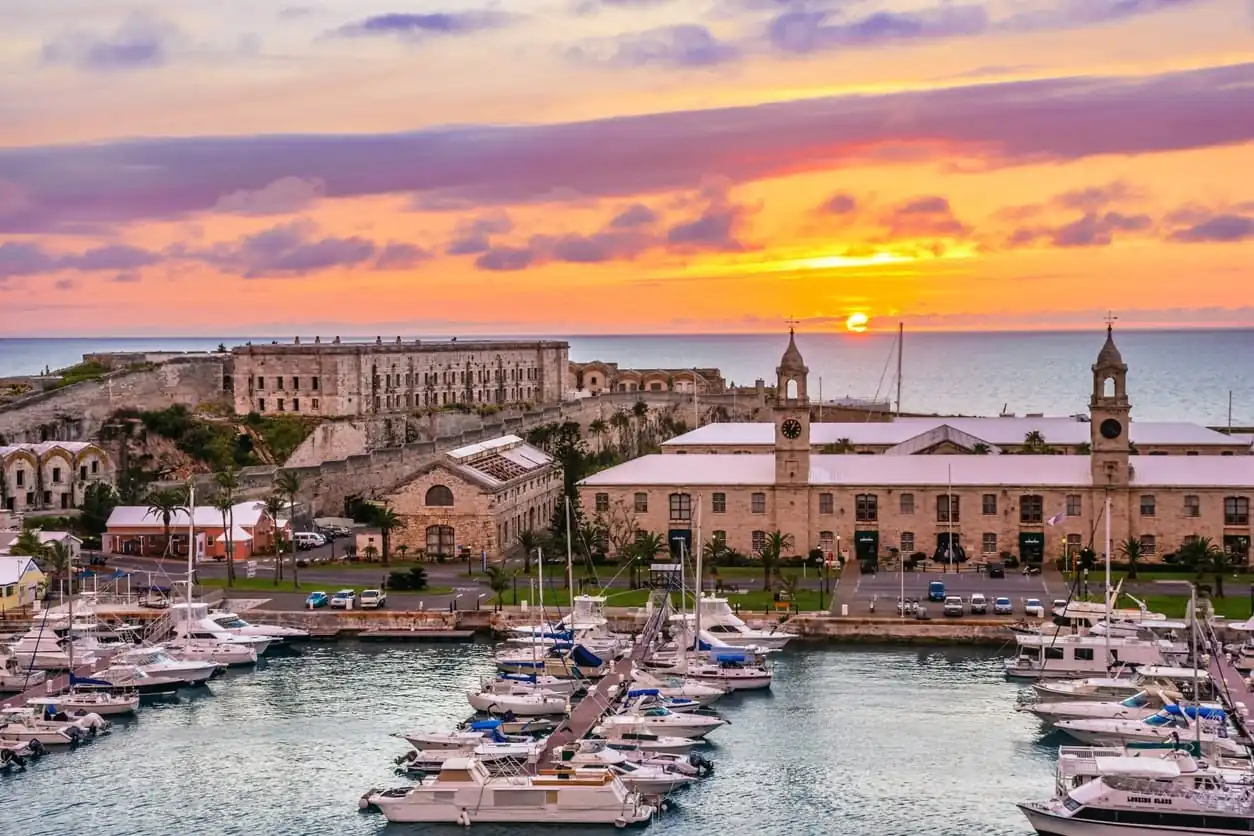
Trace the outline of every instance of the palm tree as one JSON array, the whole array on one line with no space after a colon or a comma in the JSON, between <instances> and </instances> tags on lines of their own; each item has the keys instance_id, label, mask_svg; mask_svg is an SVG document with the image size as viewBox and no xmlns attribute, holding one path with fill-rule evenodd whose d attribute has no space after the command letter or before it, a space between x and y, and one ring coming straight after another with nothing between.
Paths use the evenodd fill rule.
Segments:
<instances>
[{"instance_id":1,"label":"palm tree","mask_svg":"<svg viewBox=\"0 0 1254 836\"><path fill-rule=\"evenodd\" d=\"M275 526L275 560L274 581L276 586L282 579L282 559L281 542L277 535L277 528L278 515L286 506L286 501L284 497L276 492L266 497L263 503L267 514Z\"/></svg>"},{"instance_id":2,"label":"palm tree","mask_svg":"<svg viewBox=\"0 0 1254 836\"><path fill-rule=\"evenodd\" d=\"M503 603L503 595L511 587L514 575L502 566L496 565L489 565L487 569L486 579L489 587L495 595L498 612Z\"/></svg>"},{"instance_id":3,"label":"palm tree","mask_svg":"<svg viewBox=\"0 0 1254 836\"><path fill-rule=\"evenodd\" d=\"M1128 562L1129 566L1127 577L1129 579L1136 579L1137 575L1137 563L1142 555L1142 547L1139 539L1133 538L1128 538L1119 544L1119 551Z\"/></svg>"},{"instance_id":4,"label":"palm tree","mask_svg":"<svg viewBox=\"0 0 1254 836\"><path fill-rule=\"evenodd\" d=\"M397 546L396 550L399 557L402 562L406 562L407 555L409 548L406 544L402 544Z\"/></svg>"},{"instance_id":5,"label":"palm tree","mask_svg":"<svg viewBox=\"0 0 1254 836\"><path fill-rule=\"evenodd\" d=\"M1048 446L1043 434L1038 430L1033 430L1025 434L1023 447L1025 453L1038 454L1045 452Z\"/></svg>"},{"instance_id":6,"label":"palm tree","mask_svg":"<svg viewBox=\"0 0 1254 836\"><path fill-rule=\"evenodd\" d=\"M36 557L37 562L42 564L42 570L49 578L56 580L62 577L68 578L69 584L69 593L73 595L74 575L72 569L73 555L69 546L63 541L54 541L46 546L41 556Z\"/></svg>"},{"instance_id":7,"label":"palm tree","mask_svg":"<svg viewBox=\"0 0 1254 836\"><path fill-rule=\"evenodd\" d=\"M234 563L233 510L239 488L239 471L232 467L213 476L217 490L214 505L223 515L223 522L225 542L228 585L233 585L236 575Z\"/></svg>"},{"instance_id":8,"label":"palm tree","mask_svg":"<svg viewBox=\"0 0 1254 836\"><path fill-rule=\"evenodd\" d=\"M764 573L764 591L770 591L772 578L783 555L793 547L794 537L776 530L767 533L763 545L758 554L762 564Z\"/></svg>"},{"instance_id":9,"label":"palm tree","mask_svg":"<svg viewBox=\"0 0 1254 836\"><path fill-rule=\"evenodd\" d=\"M186 492L180 488L160 488L149 491L144 500L147 506L146 517L150 516L160 519L163 529L165 544L163 553L168 556L171 540L171 527L173 519L180 510L185 510L188 500Z\"/></svg>"},{"instance_id":10,"label":"palm tree","mask_svg":"<svg viewBox=\"0 0 1254 836\"><path fill-rule=\"evenodd\" d=\"M636 540L630 547L633 572L637 577L633 578L633 588L640 586L638 575L640 564L651 563L653 558L660 554L669 553L669 547L664 536L653 531L642 531L637 534Z\"/></svg>"},{"instance_id":11,"label":"palm tree","mask_svg":"<svg viewBox=\"0 0 1254 836\"><path fill-rule=\"evenodd\" d=\"M363 554L364 558L369 562L373 562L379 555L379 549L372 544L371 544L364 547Z\"/></svg>"},{"instance_id":12,"label":"palm tree","mask_svg":"<svg viewBox=\"0 0 1254 836\"><path fill-rule=\"evenodd\" d=\"M17 538L11 545L8 553L15 556L25 556L37 558L43 557L47 549L40 539L38 529L23 529Z\"/></svg>"},{"instance_id":13,"label":"palm tree","mask_svg":"<svg viewBox=\"0 0 1254 836\"><path fill-rule=\"evenodd\" d=\"M1082 442L1076 445L1075 450L1075 455L1091 455L1092 450L1090 442Z\"/></svg>"},{"instance_id":14,"label":"palm tree","mask_svg":"<svg viewBox=\"0 0 1254 836\"><path fill-rule=\"evenodd\" d=\"M296 498L302 487L300 477L292 470L283 470L278 473L275 483L276 491L288 499L289 513L289 526L292 534L290 546L294 588L299 588L299 583L295 537L295 508Z\"/></svg>"},{"instance_id":15,"label":"palm tree","mask_svg":"<svg viewBox=\"0 0 1254 836\"><path fill-rule=\"evenodd\" d=\"M781 594L781 598L785 598L794 609L797 607L798 579L794 574L789 576L781 576L778 581L778 589Z\"/></svg>"},{"instance_id":16,"label":"palm tree","mask_svg":"<svg viewBox=\"0 0 1254 836\"><path fill-rule=\"evenodd\" d=\"M855 447L850 437L838 438L832 446L836 454L847 454L855 452Z\"/></svg>"},{"instance_id":17,"label":"palm tree","mask_svg":"<svg viewBox=\"0 0 1254 836\"><path fill-rule=\"evenodd\" d=\"M380 530L382 549L382 561L385 566L389 563L390 551L389 547L392 531L404 526L404 520L400 517L389 507L376 507L373 516L373 522Z\"/></svg>"},{"instance_id":18,"label":"palm tree","mask_svg":"<svg viewBox=\"0 0 1254 836\"><path fill-rule=\"evenodd\" d=\"M626 456L628 452L628 432L631 422L630 414L624 411L618 411L611 417L610 422L611 426L617 431L619 451L621 455Z\"/></svg>"},{"instance_id":19,"label":"palm tree","mask_svg":"<svg viewBox=\"0 0 1254 836\"><path fill-rule=\"evenodd\" d=\"M523 550L524 558L524 562L523 573L527 575L531 574L531 561L532 557L539 545L539 539L536 533L532 529L527 529L518 533L517 538L517 545Z\"/></svg>"},{"instance_id":20,"label":"palm tree","mask_svg":"<svg viewBox=\"0 0 1254 836\"><path fill-rule=\"evenodd\" d=\"M1223 582L1223 574L1228 569L1226 553L1214 544L1210 537L1194 537L1183 545L1177 554L1181 563L1192 568L1199 579L1207 571L1213 572L1215 581L1215 597L1224 597Z\"/></svg>"},{"instance_id":21,"label":"palm tree","mask_svg":"<svg viewBox=\"0 0 1254 836\"><path fill-rule=\"evenodd\" d=\"M590 423L588 427L589 433L596 442L596 448L599 453L603 449L602 438L609 430L609 425L602 418L597 418Z\"/></svg>"},{"instance_id":22,"label":"palm tree","mask_svg":"<svg viewBox=\"0 0 1254 836\"><path fill-rule=\"evenodd\" d=\"M991 447L987 443L979 442L971 446L971 453L977 455L987 455L991 453Z\"/></svg>"},{"instance_id":23,"label":"palm tree","mask_svg":"<svg viewBox=\"0 0 1254 836\"><path fill-rule=\"evenodd\" d=\"M702 558L706 565L712 567L717 566L720 560L724 558L728 550L725 542L719 538L712 537L702 546Z\"/></svg>"}]
</instances>

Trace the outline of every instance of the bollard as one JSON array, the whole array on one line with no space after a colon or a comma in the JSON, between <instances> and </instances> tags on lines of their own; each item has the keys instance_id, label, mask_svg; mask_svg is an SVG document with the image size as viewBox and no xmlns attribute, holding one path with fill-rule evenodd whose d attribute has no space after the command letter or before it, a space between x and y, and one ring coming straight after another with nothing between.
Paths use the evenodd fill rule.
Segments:
<instances>
[{"instance_id":1,"label":"bollard","mask_svg":"<svg viewBox=\"0 0 1254 836\"><path fill-rule=\"evenodd\" d=\"M841 613L842 617L847 617L849 613L849 608L848 604L841 604Z\"/></svg>"}]
</instances>

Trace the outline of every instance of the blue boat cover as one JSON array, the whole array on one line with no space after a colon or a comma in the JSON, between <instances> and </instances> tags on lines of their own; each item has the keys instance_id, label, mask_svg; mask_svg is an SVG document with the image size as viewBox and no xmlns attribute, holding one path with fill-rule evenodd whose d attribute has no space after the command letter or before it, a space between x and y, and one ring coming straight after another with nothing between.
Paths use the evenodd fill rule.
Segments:
<instances>
[{"instance_id":1,"label":"blue boat cover","mask_svg":"<svg viewBox=\"0 0 1254 836\"><path fill-rule=\"evenodd\" d=\"M754 657L753 653L741 650L722 650L712 654L713 660L717 662L728 662L749 663L753 661Z\"/></svg>"},{"instance_id":2,"label":"blue boat cover","mask_svg":"<svg viewBox=\"0 0 1254 836\"><path fill-rule=\"evenodd\" d=\"M573 648L572 657L576 665L583 667L600 667L603 663L601 659L589 651L583 645L578 645Z\"/></svg>"},{"instance_id":3,"label":"blue boat cover","mask_svg":"<svg viewBox=\"0 0 1254 836\"><path fill-rule=\"evenodd\" d=\"M1192 718L1200 717L1206 719L1222 720L1226 719L1226 713L1223 709L1211 707L1190 705L1186 706L1182 706L1178 704L1170 704L1164 707L1168 714Z\"/></svg>"},{"instance_id":4,"label":"blue boat cover","mask_svg":"<svg viewBox=\"0 0 1254 836\"><path fill-rule=\"evenodd\" d=\"M646 696L658 696L660 692L658 689L637 689L631 690L627 693L628 698Z\"/></svg>"},{"instance_id":5,"label":"blue boat cover","mask_svg":"<svg viewBox=\"0 0 1254 836\"><path fill-rule=\"evenodd\" d=\"M499 678L504 680L521 681L535 683L537 680L535 674L501 674Z\"/></svg>"},{"instance_id":6,"label":"blue boat cover","mask_svg":"<svg viewBox=\"0 0 1254 836\"><path fill-rule=\"evenodd\" d=\"M702 640L698 639L696 649L700 651L708 651L712 649L712 645Z\"/></svg>"},{"instance_id":7,"label":"blue boat cover","mask_svg":"<svg viewBox=\"0 0 1254 836\"><path fill-rule=\"evenodd\" d=\"M81 685L97 687L114 687L112 682L84 677L78 677L71 673L69 680L71 686L77 685Z\"/></svg>"},{"instance_id":8,"label":"blue boat cover","mask_svg":"<svg viewBox=\"0 0 1254 836\"><path fill-rule=\"evenodd\" d=\"M479 731L498 730L501 724L500 719L489 719L483 720L473 721L470 726L471 731Z\"/></svg>"}]
</instances>

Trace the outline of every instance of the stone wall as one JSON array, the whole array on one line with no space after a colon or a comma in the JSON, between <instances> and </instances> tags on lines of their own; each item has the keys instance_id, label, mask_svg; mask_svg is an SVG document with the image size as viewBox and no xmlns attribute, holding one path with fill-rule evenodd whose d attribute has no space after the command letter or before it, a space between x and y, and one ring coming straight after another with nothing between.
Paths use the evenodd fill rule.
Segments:
<instances>
[{"instance_id":1,"label":"stone wall","mask_svg":"<svg viewBox=\"0 0 1254 836\"><path fill-rule=\"evenodd\" d=\"M36 394L0 407L0 433L10 444L50 440L67 441L90 440L98 433L105 420L119 409L156 410L179 404L190 406L221 400L224 396L224 379L230 374L222 357L203 357L167 362L151 368L117 371L96 379Z\"/></svg>"}]
</instances>

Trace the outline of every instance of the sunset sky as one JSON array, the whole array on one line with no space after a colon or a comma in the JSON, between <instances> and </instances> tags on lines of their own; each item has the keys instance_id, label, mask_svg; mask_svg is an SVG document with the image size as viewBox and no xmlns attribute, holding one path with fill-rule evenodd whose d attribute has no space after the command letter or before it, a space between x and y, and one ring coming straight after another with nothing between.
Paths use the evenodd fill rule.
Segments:
<instances>
[{"instance_id":1,"label":"sunset sky","mask_svg":"<svg viewBox=\"0 0 1254 836\"><path fill-rule=\"evenodd\" d=\"M302 5L260 1L11 0L0 23L0 336L346 333L593 333L766 331L793 316L812 329L843 328L850 314L866 314L872 327L963 328L1094 327L1111 308L1125 325L1254 325L1254 1L1244 0L328 0Z\"/></svg>"}]
</instances>

